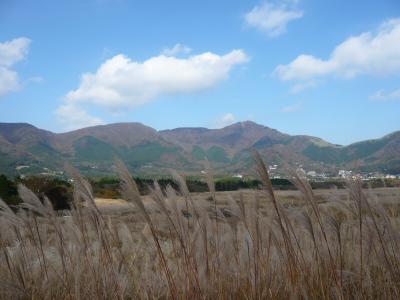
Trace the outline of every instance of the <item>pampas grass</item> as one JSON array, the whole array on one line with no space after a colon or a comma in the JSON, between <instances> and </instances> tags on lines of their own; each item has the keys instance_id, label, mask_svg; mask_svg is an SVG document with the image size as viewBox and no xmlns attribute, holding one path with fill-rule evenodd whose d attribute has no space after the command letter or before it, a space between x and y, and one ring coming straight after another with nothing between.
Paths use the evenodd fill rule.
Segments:
<instances>
[{"instance_id":1,"label":"pampas grass","mask_svg":"<svg viewBox=\"0 0 400 300\"><path fill-rule=\"evenodd\" d=\"M207 169L206 180L209 187L211 201L194 199L187 188L184 177L176 172L171 173L179 188L178 192L169 186L163 191L156 182L149 188L153 203L145 204L131 175L123 163L117 159L115 166L122 183L121 189L130 206L129 215L108 214L97 207L90 185L74 168L65 167L74 181L74 199L71 210L61 216L55 212L47 198L42 203L36 195L24 186L19 186L19 193L24 202L16 213L0 200L0 299L246 299L399 299L400 279L400 221L398 211L398 198L393 198L393 203L384 203L363 189L359 181L348 181L347 200L336 197L334 189L325 203L318 203L310 186L303 176L292 171L287 174L303 195L305 205L285 206L278 200L272 187L267 170L259 154L254 153L255 160L264 195L269 200L264 208L259 197L245 198L241 192L228 197L228 201L221 205L214 187L211 169Z\"/></svg>"}]
</instances>

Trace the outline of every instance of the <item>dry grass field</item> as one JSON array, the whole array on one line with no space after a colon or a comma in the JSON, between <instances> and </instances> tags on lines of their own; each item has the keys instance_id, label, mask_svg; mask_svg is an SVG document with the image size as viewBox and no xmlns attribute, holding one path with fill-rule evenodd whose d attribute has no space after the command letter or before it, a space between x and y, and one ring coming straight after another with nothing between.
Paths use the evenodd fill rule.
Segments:
<instances>
[{"instance_id":1,"label":"dry grass field","mask_svg":"<svg viewBox=\"0 0 400 300\"><path fill-rule=\"evenodd\" d=\"M259 190L243 189L245 190L231 191L225 191L215 192L218 205L226 204L232 197L235 198L242 196L246 201L250 201L256 197L259 198L262 204L270 203L270 199L268 197L263 191ZM305 204L302 193L297 190L279 190L273 192L279 202L287 204L294 206L297 205L301 206ZM370 197L378 197L382 201L390 201L400 197L400 188L377 188L373 189L363 189L364 194L365 192ZM339 197L343 200L348 199L349 195L348 190L342 189L317 189L313 191L314 195L320 204L330 200L329 199L333 196ZM120 208L129 207L129 202L123 199L115 199L95 198L95 203L101 210L111 206ZM204 201L211 196L209 193L191 193L191 198L196 201ZM146 195L141 197L143 202L150 205L153 201L151 196ZM177 196L177 201L184 201L184 197Z\"/></svg>"},{"instance_id":2,"label":"dry grass field","mask_svg":"<svg viewBox=\"0 0 400 300\"><path fill-rule=\"evenodd\" d=\"M247 206L256 199L260 204L260 211L267 213L268 210L273 210L273 204L263 190L257 190L246 189L235 191L225 191L215 192L215 201L219 209L229 209L232 200L237 202L241 197ZM137 209L124 199L116 199L94 198L96 205L103 214L111 216L113 215L118 216L137 212ZM378 199L381 204L393 208L397 206L397 200L400 206L400 188L376 188L374 189L363 189L363 193L369 198ZM276 198L279 203L287 209L297 207L303 209L307 204L301 191L295 190L279 190L274 192ZM329 204L332 199L339 199L342 201L350 201L349 190L343 189L318 189L313 191L316 202L322 207ZM214 205L214 200L210 201L210 193L191 193L190 196L192 200L199 204L201 203L209 208ZM146 195L141 198L147 210L153 214L160 213L155 205L152 196ZM177 195L175 200L182 205L185 203L185 197ZM139 219L136 221L140 222L144 220Z\"/></svg>"},{"instance_id":3,"label":"dry grass field","mask_svg":"<svg viewBox=\"0 0 400 300\"><path fill-rule=\"evenodd\" d=\"M89 184L73 168L68 171L74 179L75 190L73 210L63 215L58 215L47 201L43 203L30 191L22 186L18 188L24 203L17 214L1 201L0 220L0 299L271 299L398 299L400 290L400 189L363 190L359 181L349 181L347 190L312 190L306 180L295 173L290 174L299 191L273 191L266 169L258 156L258 171L264 190L246 190L235 192L214 192L212 175L207 176L210 193L190 194L183 178L176 174L175 179L179 184L179 192L168 187L164 192L156 185L149 196L140 196L136 185L123 163L118 163L119 175L123 182L124 200L94 199Z\"/></svg>"}]
</instances>

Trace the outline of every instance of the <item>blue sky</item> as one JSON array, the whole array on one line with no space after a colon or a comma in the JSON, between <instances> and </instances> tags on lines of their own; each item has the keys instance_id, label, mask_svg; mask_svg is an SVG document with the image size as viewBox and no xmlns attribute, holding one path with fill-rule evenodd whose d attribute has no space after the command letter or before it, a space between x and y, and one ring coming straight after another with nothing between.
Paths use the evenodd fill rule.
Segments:
<instances>
[{"instance_id":1,"label":"blue sky","mask_svg":"<svg viewBox=\"0 0 400 300\"><path fill-rule=\"evenodd\" d=\"M238 121L251 120L290 134L305 134L321 137L333 143L346 144L364 139L375 138L400 129L400 4L399 0L363 1L278 0L274 1L132 1L124 0L16 1L0 0L0 122L28 122L38 127L58 132L95 124L135 121L160 129L191 126L220 127Z\"/></svg>"}]
</instances>

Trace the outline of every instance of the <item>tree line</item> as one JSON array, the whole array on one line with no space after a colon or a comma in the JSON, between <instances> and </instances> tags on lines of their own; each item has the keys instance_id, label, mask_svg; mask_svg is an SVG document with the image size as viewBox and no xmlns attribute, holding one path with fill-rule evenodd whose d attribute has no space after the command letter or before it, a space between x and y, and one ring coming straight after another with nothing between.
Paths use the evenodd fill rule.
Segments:
<instances>
[{"instance_id":1,"label":"tree line","mask_svg":"<svg viewBox=\"0 0 400 300\"><path fill-rule=\"evenodd\" d=\"M60 178L37 176L32 176L25 178L19 178L9 179L4 175L0 175L0 198L11 206L17 206L21 201L18 195L18 184L23 184L35 193L42 201L46 196L56 210L62 210L69 209L73 194L73 188L71 184L68 180ZM113 199L121 198L120 183L119 179L115 177L89 178L95 197ZM223 177L215 179L215 191L234 191L242 189L260 189L261 183L258 179L246 178ZM364 188L391 187L400 187L400 180L396 179L374 179L363 183ZM342 180L327 180L323 181L311 181L310 183L313 189L329 189L333 187L341 189L346 187L346 181ZM196 178L187 178L186 183L190 192L208 192L209 190L205 180ZM134 177L140 192L143 196L150 193L150 187L153 187L155 179L138 177ZM295 187L290 180L282 178L276 178L271 180L274 190L294 190ZM175 190L179 190L178 185L172 178L160 178L156 180L163 190L170 184Z\"/></svg>"}]
</instances>

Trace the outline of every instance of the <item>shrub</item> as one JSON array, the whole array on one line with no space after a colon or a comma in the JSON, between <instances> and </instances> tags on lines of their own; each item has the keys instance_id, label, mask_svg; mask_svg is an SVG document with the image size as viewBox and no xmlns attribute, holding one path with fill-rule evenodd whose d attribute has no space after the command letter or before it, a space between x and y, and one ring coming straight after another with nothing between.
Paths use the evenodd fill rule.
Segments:
<instances>
[{"instance_id":1,"label":"shrub","mask_svg":"<svg viewBox=\"0 0 400 300\"><path fill-rule=\"evenodd\" d=\"M38 195L41 201L43 201L45 196L49 199L55 210L63 210L70 209L70 204L72 200L72 189L71 185L67 182L59 179L35 176L24 179L17 181L24 185Z\"/></svg>"},{"instance_id":2,"label":"shrub","mask_svg":"<svg viewBox=\"0 0 400 300\"><path fill-rule=\"evenodd\" d=\"M21 201L18 196L17 187L15 183L7 178L5 175L0 175L0 198L4 200L8 205L13 206L18 205Z\"/></svg>"}]
</instances>

